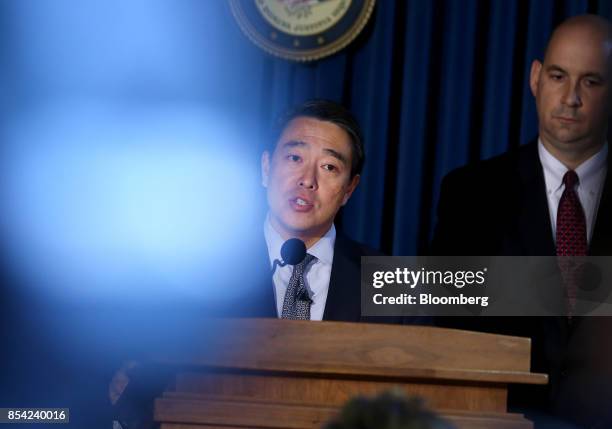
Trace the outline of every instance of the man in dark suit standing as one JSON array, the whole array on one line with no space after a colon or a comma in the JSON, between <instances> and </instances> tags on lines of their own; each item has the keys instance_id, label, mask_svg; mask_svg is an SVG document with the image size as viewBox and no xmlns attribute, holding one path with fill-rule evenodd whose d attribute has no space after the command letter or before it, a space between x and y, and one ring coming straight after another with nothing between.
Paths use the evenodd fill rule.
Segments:
<instances>
[{"instance_id":1,"label":"man in dark suit standing","mask_svg":"<svg viewBox=\"0 0 612 429\"><path fill-rule=\"evenodd\" d=\"M274 317L321 320L361 321L360 294L360 256L377 254L374 250L355 242L336 230L334 220L340 208L345 205L358 185L364 161L364 152L361 129L352 114L339 104L325 100L311 100L300 105L283 116L277 124L274 146L263 153L261 161L262 183L267 191L268 212L264 224L264 234L270 268L276 259L281 259L280 250L283 243L290 238L298 238L306 244L307 256L303 265L276 267L269 290L268 302L276 304L268 314Z\"/></svg>"},{"instance_id":2,"label":"man in dark suit standing","mask_svg":"<svg viewBox=\"0 0 612 429\"><path fill-rule=\"evenodd\" d=\"M548 44L543 62L534 61L531 68L530 86L536 102L539 124L539 140L498 157L453 171L443 181L438 210L438 222L432 245L432 253L450 255L498 255L571 256L612 254L612 208L607 135L612 99L612 29L608 21L596 16L585 15L568 19L555 30ZM612 325L608 318L587 317L583 318L557 318L451 321L445 324L533 337L533 370L550 373L550 389L543 400L552 412L571 421L591 427L609 427L612 417L608 402L612 395Z\"/></svg>"}]
</instances>

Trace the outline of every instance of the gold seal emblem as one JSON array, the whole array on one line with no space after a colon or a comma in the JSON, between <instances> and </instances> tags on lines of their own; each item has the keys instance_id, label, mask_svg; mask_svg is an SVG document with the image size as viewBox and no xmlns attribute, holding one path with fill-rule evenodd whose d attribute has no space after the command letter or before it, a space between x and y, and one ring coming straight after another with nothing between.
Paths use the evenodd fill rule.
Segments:
<instances>
[{"instance_id":1,"label":"gold seal emblem","mask_svg":"<svg viewBox=\"0 0 612 429\"><path fill-rule=\"evenodd\" d=\"M298 61L311 61L333 54L348 45L362 30L371 16L375 0L229 0L232 12L243 32L257 45L269 53L288 59Z\"/></svg>"},{"instance_id":2,"label":"gold seal emblem","mask_svg":"<svg viewBox=\"0 0 612 429\"><path fill-rule=\"evenodd\" d=\"M351 0L287 0L283 1L275 0L256 0L256 4L263 17L274 27L289 34L299 36L308 36L323 32L329 29L340 21L349 8Z\"/></svg>"}]
</instances>

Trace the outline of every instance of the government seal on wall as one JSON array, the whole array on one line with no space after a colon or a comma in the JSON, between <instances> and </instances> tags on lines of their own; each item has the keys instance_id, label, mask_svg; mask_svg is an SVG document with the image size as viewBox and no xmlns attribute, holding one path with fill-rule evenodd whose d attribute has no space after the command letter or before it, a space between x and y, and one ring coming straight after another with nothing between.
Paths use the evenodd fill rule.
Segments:
<instances>
[{"instance_id":1,"label":"government seal on wall","mask_svg":"<svg viewBox=\"0 0 612 429\"><path fill-rule=\"evenodd\" d=\"M313 61L333 54L347 46L362 31L373 11L375 0L229 0L231 10L241 29L257 46L274 55L296 61Z\"/></svg>"}]
</instances>

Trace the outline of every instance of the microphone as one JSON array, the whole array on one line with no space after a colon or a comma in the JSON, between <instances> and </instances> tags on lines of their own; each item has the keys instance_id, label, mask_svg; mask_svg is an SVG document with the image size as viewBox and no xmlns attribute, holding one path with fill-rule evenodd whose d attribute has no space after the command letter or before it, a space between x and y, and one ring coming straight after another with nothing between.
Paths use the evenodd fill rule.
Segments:
<instances>
[{"instance_id":1,"label":"microphone","mask_svg":"<svg viewBox=\"0 0 612 429\"><path fill-rule=\"evenodd\" d=\"M305 244L301 239L293 238L288 240L282 245L281 250L281 256L285 264L296 265L303 261L306 256L306 248Z\"/></svg>"},{"instance_id":2,"label":"microphone","mask_svg":"<svg viewBox=\"0 0 612 429\"><path fill-rule=\"evenodd\" d=\"M284 242L282 246L280 251L282 260L281 262L277 259L274 260L271 275L273 275L278 265L282 267L288 264L291 265L296 265L303 261L306 256L306 247L305 243L301 240L296 238L292 238Z\"/></svg>"}]
</instances>

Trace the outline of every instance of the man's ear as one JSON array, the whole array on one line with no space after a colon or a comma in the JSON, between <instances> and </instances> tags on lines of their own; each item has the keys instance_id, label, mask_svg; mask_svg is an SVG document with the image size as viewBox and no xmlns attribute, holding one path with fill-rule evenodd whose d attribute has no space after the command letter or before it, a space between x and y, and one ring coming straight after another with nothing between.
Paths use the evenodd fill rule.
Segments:
<instances>
[{"instance_id":1,"label":"man's ear","mask_svg":"<svg viewBox=\"0 0 612 429\"><path fill-rule=\"evenodd\" d=\"M360 175L355 175L351 180L343 199L342 206L344 206L348 201L359 183L360 179Z\"/></svg>"},{"instance_id":2,"label":"man's ear","mask_svg":"<svg viewBox=\"0 0 612 429\"><path fill-rule=\"evenodd\" d=\"M267 188L268 184L269 173L270 163L270 155L268 151L264 151L262 154L261 161L261 183L263 187Z\"/></svg>"},{"instance_id":3,"label":"man's ear","mask_svg":"<svg viewBox=\"0 0 612 429\"><path fill-rule=\"evenodd\" d=\"M536 96L542 67L542 63L538 60L534 60L531 65L530 78L530 88L533 96Z\"/></svg>"}]
</instances>

